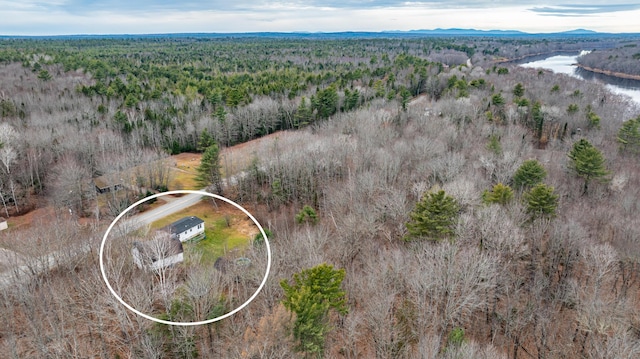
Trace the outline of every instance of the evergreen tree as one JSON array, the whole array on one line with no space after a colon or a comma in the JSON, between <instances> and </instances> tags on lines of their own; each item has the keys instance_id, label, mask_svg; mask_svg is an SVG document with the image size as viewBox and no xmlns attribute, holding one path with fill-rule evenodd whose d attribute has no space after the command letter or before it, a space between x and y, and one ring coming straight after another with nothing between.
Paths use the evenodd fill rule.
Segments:
<instances>
[{"instance_id":1,"label":"evergreen tree","mask_svg":"<svg viewBox=\"0 0 640 359\"><path fill-rule=\"evenodd\" d=\"M305 221L315 225L318 221L317 213L316 212L313 208L308 205L305 205L301 210L295 217L297 223L301 224L305 222Z\"/></svg>"},{"instance_id":2,"label":"evergreen tree","mask_svg":"<svg viewBox=\"0 0 640 359\"><path fill-rule=\"evenodd\" d=\"M600 123L601 119L600 118L595 112L593 112L591 105L588 105L586 109L586 115L588 123L588 128L593 129L600 129Z\"/></svg>"},{"instance_id":3,"label":"evergreen tree","mask_svg":"<svg viewBox=\"0 0 640 359\"><path fill-rule=\"evenodd\" d=\"M497 183L491 191L486 190L483 192L482 199L484 203L489 204L497 203L498 204L505 205L510 202L513 197L513 190L508 185L504 185L501 183Z\"/></svg>"},{"instance_id":4,"label":"evergreen tree","mask_svg":"<svg viewBox=\"0 0 640 359\"><path fill-rule=\"evenodd\" d=\"M618 132L617 139L618 143L620 143L620 147L621 151L636 154L640 153L640 115L638 118L629 120L624 122Z\"/></svg>"},{"instance_id":5,"label":"evergreen tree","mask_svg":"<svg viewBox=\"0 0 640 359\"><path fill-rule=\"evenodd\" d=\"M221 122L225 122L227 114L227 113L223 106L218 106L215 112L215 118L216 118Z\"/></svg>"},{"instance_id":6,"label":"evergreen tree","mask_svg":"<svg viewBox=\"0 0 640 359\"><path fill-rule=\"evenodd\" d=\"M610 172L606 170L605 163L605 159L601 152L585 139L582 139L575 143L568 155L569 159L569 168L578 176L584 179L583 195L587 193L589 183L594 179L602 182L607 181L607 177Z\"/></svg>"},{"instance_id":7,"label":"evergreen tree","mask_svg":"<svg viewBox=\"0 0 640 359\"><path fill-rule=\"evenodd\" d=\"M535 159L531 159L524 162L516 171L513 178L513 185L518 188L530 187L542 182L546 177L547 173L543 166Z\"/></svg>"},{"instance_id":8,"label":"evergreen tree","mask_svg":"<svg viewBox=\"0 0 640 359\"><path fill-rule=\"evenodd\" d=\"M403 111L407 111L407 106L411 97L411 92L407 89L403 87L402 87L400 91L401 103L402 109Z\"/></svg>"},{"instance_id":9,"label":"evergreen tree","mask_svg":"<svg viewBox=\"0 0 640 359\"><path fill-rule=\"evenodd\" d=\"M285 308L296 315L291 332L296 341L296 350L303 353L321 357L324 351L325 337L329 330L328 315L330 310L334 309L339 313L345 315L348 311L346 300L346 293L341 287L345 274L345 269L335 270L332 265L322 264L306 270L293 275L293 285L286 280L282 280L280 284L284 292L285 297L282 302Z\"/></svg>"},{"instance_id":10,"label":"evergreen tree","mask_svg":"<svg viewBox=\"0 0 640 359\"><path fill-rule=\"evenodd\" d=\"M440 240L454 235L460 208L457 202L453 197L446 195L445 191L441 190L440 191L427 193L423 197L416 205L415 209L410 214L410 221L405 224L409 233L405 240L409 240L417 238L427 238L433 240Z\"/></svg>"},{"instance_id":11,"label":"evergreen tree","mask_svg":"<svg viewBox=\"0 0 640 359\"><path fill-rule=\"evenodd\" d=\"M219 146L214 142L213 144L206 148L202 156L200 165L197 169L198 174L197 178L201 185L206 186L210 184L214 185L218 194L222 194L222 184L219 161Z\"/></svg>"},{"instance_id":12,"label":"evergreen tree","mask_svg":"<svg viewBox=\"0 0 640 359\"><path fill-rule=\"evenodd\" d=\"M498 136L494 134L489 137L489 142L487 145L487 149L491 151L493 153L498 156L502 154L502 149L499 136Z\"/></svg>"},{"instance_id":13,"label":"evergreen tree","mask_svg":"<svg viewBox=\"0 0 640 359\"><path fill-rule=\"evenodd\" d=\"M334 86L332 85L323 90L318 91L316 95L317 106L318 114L321 118L327 118L336 113L338 104L338 95L336 90Z\"/></svg>"},{"instance_id":14,"label":"evergreen tree","mask_svg":"<svg viewBox=\"0 0 640 359\"><path fill-rule=\"evenodd\" d=\"M303 96L300 103L294 115L294 127L298 128L307 125L311 122L313 115L311 106L307 104L307 99Z\"/></svg>"},{"instance_id":15,"label":"evergreen tree","mask_svg":"<svg viewBox=\"0 0 640 359\"><path fill-rule=\"evenodd\" d=\"M542 216L551 217L555 216L555 212L558 205L558 196L554 194L554 188L543 183L539 183L530 190L524 194L524 199L527 206L527 212L533 217L540 217Z\"/></svg>"},{"instance_id":16,"label":"evergreen tree","mask_svg":"<svg viewBox=\"0 0 640 359\"><path fill-rule=\"evenodd\" d=\"M535 102L533 105L531 114L532 112L533 125L537 133L537 136L539 140L542 136L544 125L544 115L542 111L542 106L540 102Z\"/></svg>"},{"instance_id":17,"label":"evergreen tree","mask_svg":"<svg viewBox=\"0 0 640 359\"><path fill-rule=\"evenodd\" d=\"M209 147L215 144L215 140L207 130L203 130L200 135L200 137L198 143L198 148L197 146L198 151L203 152Z\"/></svg>"},{"instance_id":18,"label":"evergreen tree","mask_svg":"<svg viewBox=\"0 0 640 359\"><path fill-rule=\"evenodd\" d=\"M42 80L44 81L48 81L52 79L52 77L48 71L43 69L43 70L40 71L37 77Z\"/></svg>"},{"instance_id":19,"label":"evergreen tree","mask_svg":"<svg viewBox=\"0 0 640 359\"><path fill-rule=\"evenodd\" d=\"M523 96L524 94L524 85L523 87L522 83L518 83L514 88L513 92L514 96L518 97L518 98Z\"/></svg>"},{"instance_id":20,"label":"evergreen tree","mask_svg":"<svg viewBox=\"0 0 640 359\"><path fill-rule=\"evenodd\" d=\"M494 94L491 99L492 104L499 107L504 105L505 101L501 94L499 93L495 94Z\"/></svg>"},{"instance_id":21,"label":"evergreen tree","mask_svg":"<svg viewBox=\"0 0 640 359\"><path fill-rule=\"evenodd\" d=\"M360 94L358 90L356 90L350 91L349 89L345 89L344 95L345 94L343 109L344 107L344 111L349 111L356 108L358 104L360 98Z\"/></svg>"}]
</instances>

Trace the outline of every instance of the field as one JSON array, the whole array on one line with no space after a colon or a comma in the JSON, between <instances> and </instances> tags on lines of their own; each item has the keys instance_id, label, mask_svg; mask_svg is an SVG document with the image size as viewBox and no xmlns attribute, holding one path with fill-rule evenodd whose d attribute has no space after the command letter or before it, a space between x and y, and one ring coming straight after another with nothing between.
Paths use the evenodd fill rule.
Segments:
<instances>
[{"instance_id":1,"label":"field","mask_svg":"<svg viewBox=\"0 0 640 359\"><path fill-rule=\"evenodd\" d=\"M191 153L184 153L172 156L171 159L174 161L175 165L171 167L171 174L168 186L168 190L197 190L202 188L196 179L197 174L196 169L199 164L200 164L201 154Z\"/></svg>"}]
</instances>

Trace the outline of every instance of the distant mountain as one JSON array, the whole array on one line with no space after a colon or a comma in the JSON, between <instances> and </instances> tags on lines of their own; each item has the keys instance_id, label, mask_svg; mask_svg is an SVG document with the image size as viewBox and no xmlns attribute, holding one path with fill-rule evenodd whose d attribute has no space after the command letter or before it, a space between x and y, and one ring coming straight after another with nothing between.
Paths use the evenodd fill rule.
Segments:
<instances>
[{"instance_id":1,"label":"distant mountain","mask_svg":"<svg viewBox=\"0 0 640 359\"><path fill-rule=\"evenodd\" d=\"M529 33L517 30L483 30L473 29L451 28L447 29L438 28L430 30L423 29L404 31L386 31L382 33L405 34L416 34L436 36L563 36L586 35L597 35L606 34L584 29L578 29L561 32L551 33Z\"/></svg>"},{"instance_id":2,"label":"distant mountain","mask_svg":"<svg viewBox=\"0 0 640 359\"><path fill-rule=\"evenodd\" d=\"M572 35L570 34L579 35L591 35L598 34L600 33L591 30L583 29L574 29L576 30L572 30L559 33L561 34L565 34Z\"/></svg>"},{"instance_id":3,"label":"distant mountain","mask_svg":"<svg viewBox=\"0 0 640 359\"><path fill-rule=\"evenodd\" d=\"M400 31L398 32L410 33L414 34L437 35L462 36L503 36L526 35L531 35L522 31L514 30L484 30L470 29L452 28L448 29L436 28L438 29L428 30L422 29L418 30Z\"/></svg>"},{"instance_id":4,"label":"distant mountain","mask_svg":"<svg viewBox=\"0 0 640 359\"><path fill-rule=\"evenodd\" d=\"M603 33L585 29L577 29L568 31L552 33L531 33L515 30L485 30L454 28L445 29L438 28L430 30L426 29L407 30L393 30L376 32L362 31L322 32L307 32L303 31L293 32L255 32L233 33L176 33L154 34L112 34L90 35L62 35L40 36L6 36L0 35L0 39L19 38L54 38L63 39L86 38L175 38L295 38L322 39L359 38L404 38L427 37L529 37L546 38L605 36L638 36L640 33Z\"/></svg>"}]
</instances>

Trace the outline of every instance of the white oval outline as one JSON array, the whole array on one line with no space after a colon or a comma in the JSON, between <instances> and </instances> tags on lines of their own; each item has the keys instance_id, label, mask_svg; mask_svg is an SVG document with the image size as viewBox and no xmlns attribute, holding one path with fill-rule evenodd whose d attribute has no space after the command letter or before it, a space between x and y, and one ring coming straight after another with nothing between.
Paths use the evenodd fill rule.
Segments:
<instances>
[{"instance_id":1,"label":"white oval outline","mask_svg":"<svg viewBox=\"0 0 640 359\"><path fill-rule=\"evenodd\" d=\"M99 257L100 268L103 279L109 290L120 303L133 312L145 318L155 322L168 325L185 326L193 326L212 323L226 318L236 313L253 301L263 288L268 278L271 265L271 256L270 245L266 234L263 228L251 213L233 201L219 195L202 191L188 190L176 190L159 193L144 198L136 202L123 211L115 218L106 231L100 246ZM230 312L212 319L196 322L176 322L168 321L156 318L141 312L131 306L122 299L115 291L110 284L106 276L104 265L103 256L104 247L108 236L117 221L121 219L127 212L140 204L157 197L175 194L185 194L183 193L196 194L213 197L224 201L235 206L248 216L256 225L259 229L265 241L267 250L267 267L264 278L256 291L250 298L237 308Z\"/></svg>"}]
</instances>

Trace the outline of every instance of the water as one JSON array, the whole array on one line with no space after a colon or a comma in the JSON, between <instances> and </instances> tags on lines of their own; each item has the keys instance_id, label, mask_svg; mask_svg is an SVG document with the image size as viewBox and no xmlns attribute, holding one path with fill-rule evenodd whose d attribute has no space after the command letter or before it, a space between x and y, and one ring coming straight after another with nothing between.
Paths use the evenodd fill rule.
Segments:
<instances>
[{"instance_id":1,"label":"water","mask_svg":"<svg viewBox=\"0 0 640 359\"><path fill-rule=\"evenodd\" d=\"M632 98L635 103L640 104L640 80L622 79L607 75L590 72L571 65L577 62L577 54L573 55L557 55L535 60L527 59L528 62L520 63L520 66L531 68L541 68L548 69L556 73L563 73L577 78L602 84L614 93L623 94Z\"/></svg>"}]
</instances>

